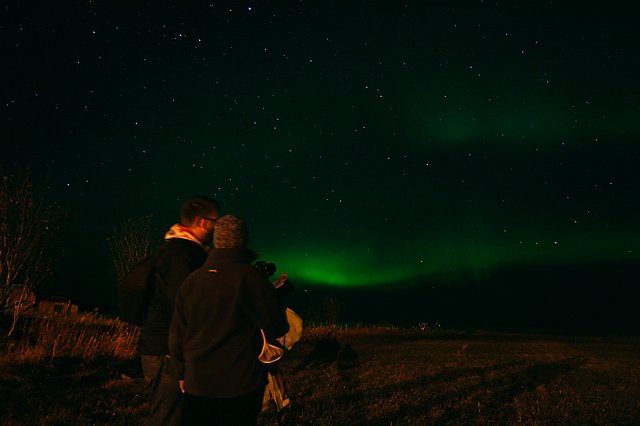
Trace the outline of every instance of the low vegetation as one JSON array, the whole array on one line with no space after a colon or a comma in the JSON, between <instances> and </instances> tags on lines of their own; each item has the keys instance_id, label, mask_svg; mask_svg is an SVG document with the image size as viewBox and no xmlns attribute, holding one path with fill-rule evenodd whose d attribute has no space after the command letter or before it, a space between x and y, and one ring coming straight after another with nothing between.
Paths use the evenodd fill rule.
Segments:
<instances>
[{"instance_id":1,"label":"low vegetation","mask_svg":"<svg viewBox=\"0 0 640 426\"><path fill-rule=\"evenodd\" d=\"M470 333L441 330L400 329L367 327L339 328L333 326L308 328L304 337L282 363L292 403L280 416L281 423L301 425L504 424L630 424L640 420L640 340L636 338L565 337L479 332ZM115 320L92 315L83 319L32 319L22 324L19 338L4 342L0 359L0 425L141 424L147 409L146 389L134 351L137 331ZM259 424L278 425L277 413L272 409L262 414Z\"/></svg>"},{"instance_id":2,"label":"low vegetation","mask_svg":"<svg viewBox=\"0 0 640 426\"><path fill-rule=\"evenodd\" d=\"M115 318L111 318L94 313L84 313L72 315L53 315L49 317L34 315L24 317L18 329L17 338L7 340L4 344L3 357L17 363L45 361L51 361L57 358L76 358L88 361L98 358L112 357L117 358L130 358L135 356L136 344L139 334L139 329L128 325Z\"/></svg>"},{"instance_id":3,"label":"low vegetation","mask_svg":"<svg viewBox=\"0 0 640 426\"><path fill-rule=\"evenodd\" d=\"M360 424L364 425L437 424L628 424L640 420L640 371L637 367L640 351L640 341L636 339L554 337L508 334L434 332L428 334L409 331L368 329L336 333L323 330L311 330L305 341L287 361L287 371L294 401L290 414L298 424Z\"/></svg>"}]
</instances>

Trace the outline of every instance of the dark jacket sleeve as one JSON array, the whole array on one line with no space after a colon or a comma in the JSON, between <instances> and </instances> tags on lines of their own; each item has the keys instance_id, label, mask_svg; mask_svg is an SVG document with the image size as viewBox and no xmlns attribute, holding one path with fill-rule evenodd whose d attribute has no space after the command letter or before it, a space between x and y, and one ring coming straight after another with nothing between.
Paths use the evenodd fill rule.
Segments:
<instances>
[{"instance_id":1,"label":"dark jacket sleeve","mask_svg":"<svg viewBox=\"0 0 640 426\"><path fill-rule=\"evenodd\" d=\"M281 304L272 285L268 280L265 274L252 268L247 279L244 284L244 298L243 309L265 333L267 339L271 340L286 334L289 328L284 307Z\"/></svg>"},{"instance_id":2,"label":"dark jacket sleeve","mask_svg":"<svg viewBox=\"0 0 640 426\"><path fill-rule=\"evenodd\" d=\"M173 365L180 380L184 378L185 365L183 351L183 345L185 332L187 324L185 309L185 304L181 292L178 292L175 302L175 307L170 326L168 339L169 351Z\"/></svg>"}]
</instances>

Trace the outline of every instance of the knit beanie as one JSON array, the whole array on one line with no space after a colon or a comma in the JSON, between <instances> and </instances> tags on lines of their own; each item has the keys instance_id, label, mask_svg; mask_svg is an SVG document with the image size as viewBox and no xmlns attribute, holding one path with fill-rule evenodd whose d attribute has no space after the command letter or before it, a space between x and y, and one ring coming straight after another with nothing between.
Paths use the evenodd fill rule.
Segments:
<instances>
[{"instance_id":1,"label":"knit beanie","mask_svg":"<svg viewBox=\"0 0 640 426\"><path fill-rule=\"evenodd\" d=\"M214 230L214 248L241 248L246 247L248 238L247 231L244 221L240 218L234 215L226 215L219 218L216 222Z\"/></svg>"}]
</instances>

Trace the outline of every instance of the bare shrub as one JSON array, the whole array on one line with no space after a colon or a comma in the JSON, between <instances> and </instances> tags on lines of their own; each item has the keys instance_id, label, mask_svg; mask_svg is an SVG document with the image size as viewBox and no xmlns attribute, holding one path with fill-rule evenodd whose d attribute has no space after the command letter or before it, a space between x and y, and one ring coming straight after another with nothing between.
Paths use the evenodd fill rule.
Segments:
<instances>
[{"instance_id":1,"label":"bare shrub","mask_svg":"<svg viewBox=\"0 0 640 426\"><path fill-rule=\"evenodd\" d=\"M26 301L29 291L37 287L50 273L51 259L51 245L63 215L60 205L46 202L43 189L35 189L29 172L24 169L11 174L0 173L0 313L9 312L18 316L32 306Z\"/></svg>"},{"instance_id":2,"label":"bare shrub","mask_svg":"<svg viewBox=\"0 0 640 426\"><path fill-rule=\"evenodd\" d=\"M130 219L118 226L114 227L111 234L107 239L108 246L111 256L116 275L117 283L121 282L126 273L138 262L152 253L154 248L152 245L151 234L151 229L152 215L148 215L137 219Z\"/></svg>"},{"instance_id":3,"label":"bare shrub","mask_svg":"<svg viewBox=\"0 0 640 426\"><path fill-rule=\"evenodd\" d=\"M109 318L93 313L84 313L72 316L40 317L34 317L25 318L22 333L22 339L9 351L12 358L18 360L23 356L25 361L37 359L52 359L58 357L76 357L87 360L103 357L130 358L135 356L139 329L113 318Z\"/></svg>"}]
</instances>

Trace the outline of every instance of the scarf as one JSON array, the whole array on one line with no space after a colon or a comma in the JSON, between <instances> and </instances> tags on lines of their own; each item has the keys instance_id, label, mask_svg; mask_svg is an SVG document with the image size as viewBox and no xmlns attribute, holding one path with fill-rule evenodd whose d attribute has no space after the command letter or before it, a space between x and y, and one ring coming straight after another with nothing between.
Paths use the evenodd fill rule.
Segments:
<instances>
[{"instance_id":1,"label":"scarf","mask_svg":"<svg viewBox=\"0 0 640 426\"><path fill-rule=\"evenodd\" d=\"M175 238L184 239L195 242L206 250L205 246L203 245L189 229L180 224L174 224L165 235L165 240L173 239Z\"/></svg>"}]
</instances>

